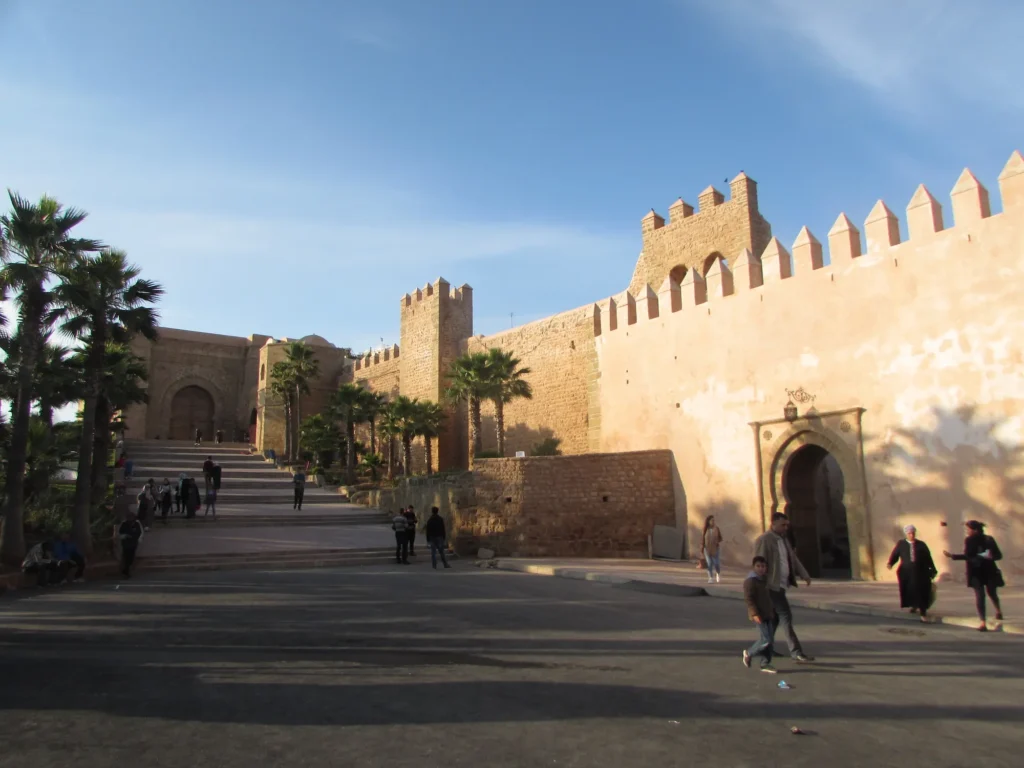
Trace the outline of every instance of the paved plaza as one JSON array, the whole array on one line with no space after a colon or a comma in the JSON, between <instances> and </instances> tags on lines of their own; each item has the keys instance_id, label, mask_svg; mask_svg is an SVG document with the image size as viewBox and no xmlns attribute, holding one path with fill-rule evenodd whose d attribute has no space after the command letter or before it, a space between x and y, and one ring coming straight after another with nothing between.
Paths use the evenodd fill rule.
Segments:
<instances>
[{"instance_id":1,"label":"paved plaza","mask_svg":"<svg viewBox=\"0 0 1024 768\"><path fill-rule=\"evenodd\" d=\"M739 602L652 594L606 585L485 570L463 565L436 573L422 562L411 567L384 566L307 571L247 571L152 576L7 597L0 604L0 677L3 681L0 766L37 765L246 766L679 766L709 763L722 766L1019 765L1024 663L1020 638L798 609L801 638L820 663L798 667L782 658L778 679L742 668L739 652L753 637ZM793 736L792 725L809 735Z\"/></svg>"}]
</instances>

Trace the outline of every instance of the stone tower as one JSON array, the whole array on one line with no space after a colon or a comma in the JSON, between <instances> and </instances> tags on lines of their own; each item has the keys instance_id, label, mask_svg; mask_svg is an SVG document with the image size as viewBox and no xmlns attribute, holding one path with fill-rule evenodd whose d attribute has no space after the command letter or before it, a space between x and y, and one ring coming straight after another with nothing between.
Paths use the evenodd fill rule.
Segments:
<instances>
[{"instance_id":1,"label":"stone tower","mask_svg":"<svg viewBox=\"0 0 1024 768\"><path fill-rule=\"evenodd\" d=\"M758 212L757 183L741 172L730 184L730 198L727 202L723 195L713 187L708 187L698 197L698 211L681 199L669 206L669 222L652 210L641 221L643 247L628 289L633 296L638 296L649 284L656 292L669 276L680 284L687 271L696 267L704 277L720 257L729 262L746 248L759 255L771 239L771 226Z\"/></svg>"},{"instance_id":2,"label":"stone tower","mask_svg":"<svg viewBox=\"0 0 1024 768\"><path fill-rule=\"evenodd\" d=\"M472 289L467 285L454 289L442 277L400 299L400 371L401 393L409 397L441 402L445 385L445 375L452 361L458 357L461 343L473 334ZM443 433L437 441L435 453L436 469L444 470L465 465L467 460L465 442L461 436L465 433L463 412L457 410L452 413Z\"/></svg>"}]
</instances>

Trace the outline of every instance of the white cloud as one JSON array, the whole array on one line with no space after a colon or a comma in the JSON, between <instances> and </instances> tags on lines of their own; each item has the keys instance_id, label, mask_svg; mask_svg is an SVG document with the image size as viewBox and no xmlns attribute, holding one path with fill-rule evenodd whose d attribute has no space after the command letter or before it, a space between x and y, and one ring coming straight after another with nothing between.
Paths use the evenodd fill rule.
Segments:
<instances>
[{"instance_id":1,"label":"white cloud","mask_svg":"<svg viewBox=\"0 0 1024 768\"><path fill-rule=\"evenodd\" d=\"M1024 28L1024 3L1007 0L696 0L704 10L749 33L740 40L750 40L756 45L792 53L794 46L815 62L822 63L886 101L889 105L916 117L925 117L941 109L948 109L951 101L1008 114L1024 113L1024 92L1018 86L1024 76L1024 60L1017 50L1019 31Z\"/></svg>"}]
</instances>

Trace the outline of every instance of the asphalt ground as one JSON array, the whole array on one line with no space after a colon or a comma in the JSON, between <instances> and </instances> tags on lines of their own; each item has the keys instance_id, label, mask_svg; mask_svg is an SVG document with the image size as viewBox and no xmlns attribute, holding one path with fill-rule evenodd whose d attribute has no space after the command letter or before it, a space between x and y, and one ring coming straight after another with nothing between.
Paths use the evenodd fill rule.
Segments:
<instances>
[{"instance_id":1,"label":"asphalt ground","mask_svg":"<svg viewBox=\"0 0 1024 768\"><path fill-rule=\"evenodd\" d=\"M1020 766L1024 742L1024 644L1019 637L796 609L797 627L807 651L819 658L812 666L779 659L776 678L743 668L739 654L755 637L740 602L703 597L680 598L594 584L458 566L446 572L423 564L301 571L229 571L156 576L11 595L0 601L0 766L298 766L717 766Z\"/></svg>"}]
</instances>

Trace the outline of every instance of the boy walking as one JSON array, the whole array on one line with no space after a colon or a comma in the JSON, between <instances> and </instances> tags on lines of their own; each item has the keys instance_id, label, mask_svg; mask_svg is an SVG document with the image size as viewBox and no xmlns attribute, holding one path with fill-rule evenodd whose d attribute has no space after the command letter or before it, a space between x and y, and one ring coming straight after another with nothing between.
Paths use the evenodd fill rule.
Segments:
<instances>
[{"instance_id":1,"label":"boy walking","mask_svg":"<svg viewBox=\"0 0 1024 768\"><path fill-rule=\"evenodd\" d=\"M744 666L750 668L752 657L761 657L760 668L763 673L776 674L776 669L771 665L774 635L776 626L776 613L766 580L768 565L765 557L758 555L753 558L752 565L753 569L743 584L745 602L750 620L755 623L758 631L758 639L750 648L743 651L742 658Z\"/></svg>"}]
</instances>

